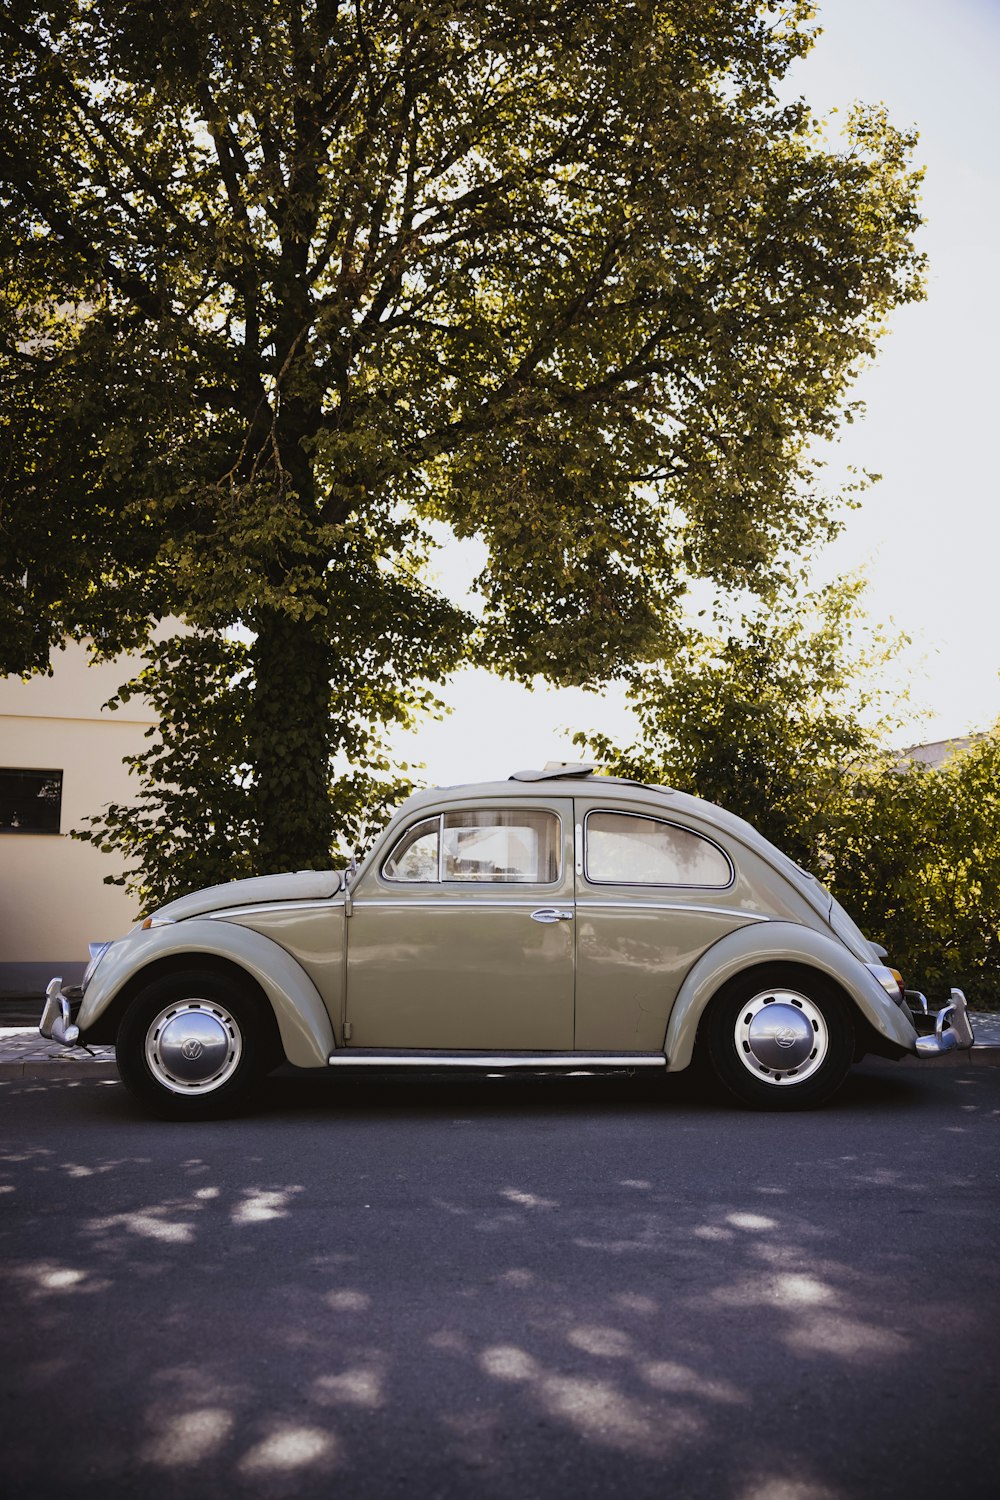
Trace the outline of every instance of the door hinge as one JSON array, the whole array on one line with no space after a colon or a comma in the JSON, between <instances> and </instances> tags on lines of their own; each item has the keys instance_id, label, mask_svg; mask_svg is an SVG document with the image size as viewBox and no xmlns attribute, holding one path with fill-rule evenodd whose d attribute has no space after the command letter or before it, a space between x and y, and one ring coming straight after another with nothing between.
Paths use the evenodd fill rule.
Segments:
<instances>
[{"instance_id":1,"label":"door hinge","mask_svg":"<svg viewBox=\"0 0 1000 1500\"><path fill-rule=\"evenodd\" d=\"M343 1029L343 1033L345 1042L350 1040L352 1035L352 1023L348 1021L345 1021Z\"/></svg>"}]
</instances>

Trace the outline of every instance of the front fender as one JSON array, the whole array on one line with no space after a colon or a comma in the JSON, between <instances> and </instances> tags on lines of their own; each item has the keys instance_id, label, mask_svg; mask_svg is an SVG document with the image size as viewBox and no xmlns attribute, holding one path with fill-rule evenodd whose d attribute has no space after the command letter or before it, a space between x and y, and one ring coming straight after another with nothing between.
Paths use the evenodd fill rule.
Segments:
<instances>
[{"instance_id":1,"label":"front fender","mask_svg":"<svg viewBox=\"0 0 1000 1500\"><path fill-rule=\"evenodd\" d=\"M691 1064L699 1022L710 1001L723 985L750 967L774 963L793 963L813 968L837 982L879 1034L908 1051L915 1051L916 1034L908 1018L858 959L836 939L794 922L751 923L726 935L705 952L693 966L679 992L671 1012L665 1042L668 1071L678 1071Z\"/></svg>"},{"instance_id":2,"label":"front fender","mask_svg":"<svg viewBox=\"0 0 1000 1500\"><path fill-rule=\"evenodd\" d=\"M255 980L272 1006L287 1061L299 1067L325 1066L334 1048L334 1035L330 1017L312 980L286 951L270 939L244 926L211 919L193 919L147 930L137 929L110 947L87 987L77 1020L85 1041L87 1029L106 1012L127 983L140 977L144 969L166 957L191 956L194 964L201 955L227 958Z\"/></svg>"}]
</instances>

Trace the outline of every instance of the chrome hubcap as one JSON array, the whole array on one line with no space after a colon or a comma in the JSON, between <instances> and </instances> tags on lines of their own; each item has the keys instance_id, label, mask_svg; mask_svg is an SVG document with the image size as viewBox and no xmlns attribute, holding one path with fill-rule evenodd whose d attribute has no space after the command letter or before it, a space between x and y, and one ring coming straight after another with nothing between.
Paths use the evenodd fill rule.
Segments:
<instances>
[{"instance_id":1,"label":"chrome hubcap","mask_svg":"<svg viewBox=\"0 0 1000 1500\"><path fill-rule=\"evenodd\" d=\"M160 1084L175 1093L204 1094L217 1089L231 1077L239 1063L242 1052L242 1038L237 1021L223 1006L211 1001L193 999L168 1006L154 1019L147 1032L145 1046L146 1061L153 1075Z\"/></svg>"},{"instance_id":2,"label":"chrome hubcap","mask_svg":"<svg viewBox=\"0 0 1000 1500\"><path fill-rule=\"evenodd\" d=\"M737 1055L750 1073L763 1082L778 1086L793 1082L800 1083L815 1073L826 1057L829 1045L828 1030L822 1013L813 1001L801 993L782 989L761 992L741 1008L736 1024L735 1037Z\"/></svg>"}]
</instances>

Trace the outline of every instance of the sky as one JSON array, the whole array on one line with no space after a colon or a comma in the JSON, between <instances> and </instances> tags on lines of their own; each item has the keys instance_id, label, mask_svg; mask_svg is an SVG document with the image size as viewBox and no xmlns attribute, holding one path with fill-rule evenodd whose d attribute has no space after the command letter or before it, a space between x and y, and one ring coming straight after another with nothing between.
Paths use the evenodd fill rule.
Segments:
<instances>
[{"instance_id":1,"label":"sky","mask_svg":"<svg viewBox=\"0 0 1000 1500\"><path fill-rule=\"evenodd\" d=\"M1000 716L1000 483L994 454L1000 432L1000 90L1000 0L820 0L821 37L788 79L788 92L804 95L819 115L844 114L853 102L886 103L893 124L920 131L916 159L926 167L920 244L929 257L928 299L897 311L874 364L853 389L867 407L865 419L846 430L835 461L882 475L810 574L816 584L863 567L869 579L868 610L872 621L911 638L894 672L894 691L908 690L914 714L902 739L909 742L949 738L987 727ZM505 777L518 769L582 756L572 745L573 729L600 729L622 742L630 739L631 717L619 687L596 694L538 686L532 691L481 672L462 672L441 694L453 712L395 740L394 748L431 784ZM469 544L449 546L436 560L441 582L456 595L477 570L477 549Z\"/></svg>"}]
</instances>

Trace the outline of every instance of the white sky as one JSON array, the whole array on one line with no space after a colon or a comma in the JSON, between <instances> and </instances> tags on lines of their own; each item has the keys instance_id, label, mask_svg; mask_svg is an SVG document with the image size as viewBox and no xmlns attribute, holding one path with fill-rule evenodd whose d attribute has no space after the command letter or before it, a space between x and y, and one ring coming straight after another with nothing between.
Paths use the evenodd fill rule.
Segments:
<instances>
[{"instance_id":1,"label":"white sky","mask_svg":"<svg viewBox=\"0 0 1000 1500\"><path fill-rule=\"evenodd\" d=\"M997 567L1000 562L1000 492L993 452L1000 429L1000 385L996 373L1000 340L1000 0L820 0L822 36L791 81L821 115L856 101L885 102L894 124L920 129L917 159L926 166L921 243L930 258L928 300L898 312L875 365L854 390L867 404L866 420L848 429L839 449L842 461L883 475L822 561L815 581L864 566L870 579L869 610L873 621L894 625L913 640L902 677L922 715L905 739L941 739L987 726L1000 715ZM629 717L619 690L596 695L537 687L533 692L478 672L465 672L442 695L455 711L396 741L397 752L426 768L420 778L437 784L500 776L547 760L580 758L569 741L574 728L601 728L622 739L629 735ZM476 549L456 548L438 563L443 579L457 586L475 572Z\"/></svg>"}]
</instances>

